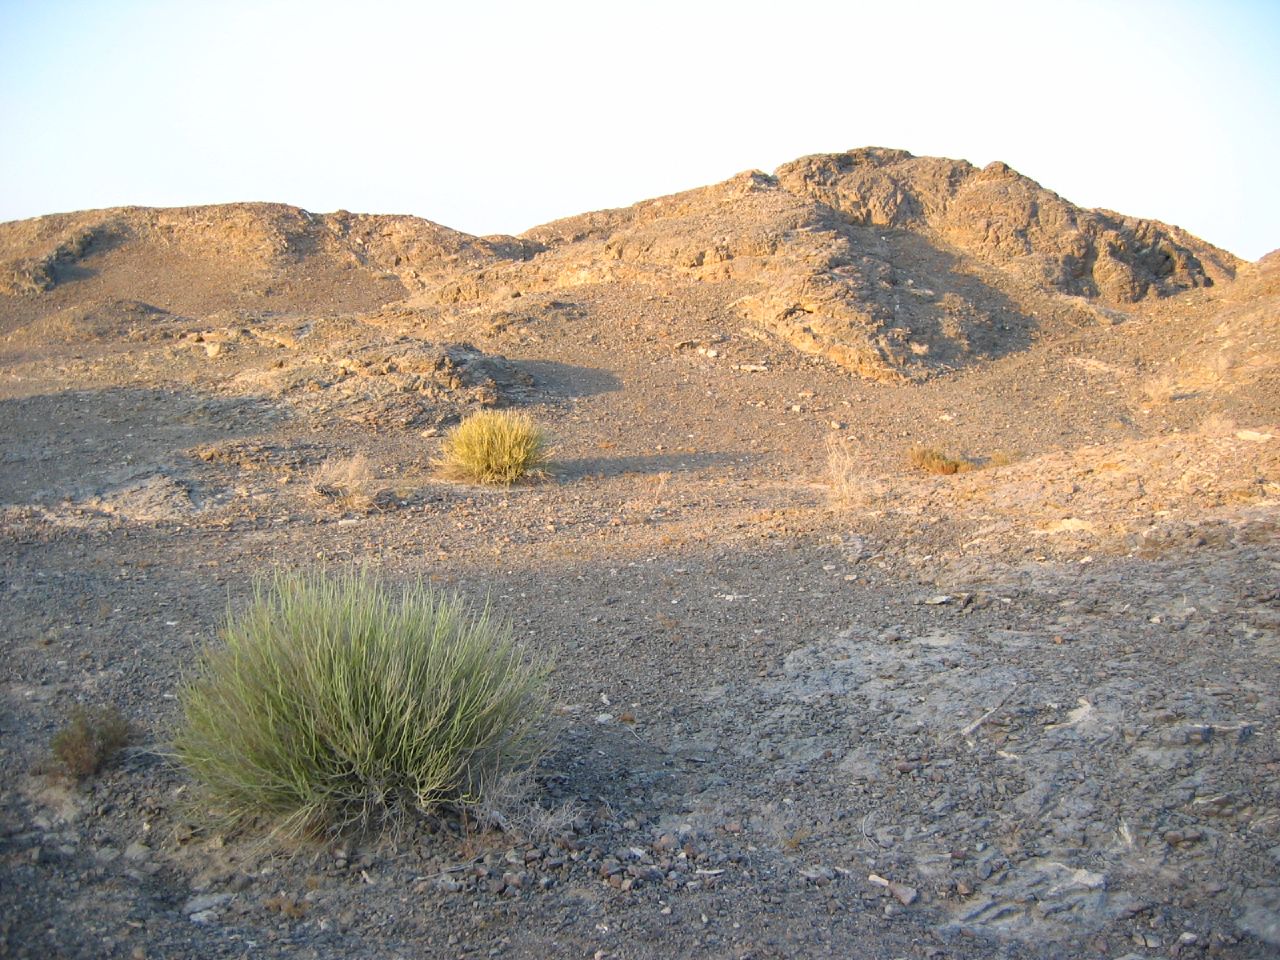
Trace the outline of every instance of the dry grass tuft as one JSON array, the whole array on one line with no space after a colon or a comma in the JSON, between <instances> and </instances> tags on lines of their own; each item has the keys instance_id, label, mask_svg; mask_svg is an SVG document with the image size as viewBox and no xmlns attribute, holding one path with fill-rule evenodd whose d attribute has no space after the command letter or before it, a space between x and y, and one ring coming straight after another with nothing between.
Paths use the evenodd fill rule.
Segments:
<instances>
[{"instance_id":1,"label":"dry grass tuft","mask_svg":"<svg viewBox=\"0 0 1280 960\"><path fill-rule=\"evenodd\" d=\"M322 503L342 511L367 512L374 506L376 493L374 472L366 456L362 452L352 456L338 459L328 458L316 469L310 480L309 489L313 497Z\"/></svg>"},{"instance_id":2,"label":"dry grass tuft","mask_svg":"<svg viewBox=\"0 0 1280 960\"><path fill-rule=\"evenodd\" d=\"M483 410L467 417L446 435L437 465L443 475L451 479L497 485L508 486L524 477L544 474L550 463L551 449L545 433L528 414L509 411Z\"/></svg>"},{"instance_id":3,"label":"dry grass tuft","mask_svg":"<svg viewBox=\"0 0 1280 960\"><path fill-rule=\"evenodd\" d=\"M961 458L952 458L933 448L921 447L914 447L909 454L909 461L912 466L929 473L940 475L950 475L971 471L975 466L974 462Z\"/></svg>"},{"instance_id":4,"label":"dry grass tuft","mask_svg":"<svg viewBox=\"0 0 1280 960\"><path fill-rule=\"evenodd\" d=\"M883 484L866 473L862 460L846 442L835 436L829 436L827 440L828 475L828 496L831 507L838 510L856 509L865 507L884 495Z\"/></svg>"},{"instance_id":5,"label":"dry grass tuft","mask_svg":"<svg viewBox=\"0 0 1280 960\"><path fill-rule=\"evenodd\" d=\"M579 800L573 799L554 807L544 807L538 801L538 786L532 768L525 768L507 775L494 783L483 805L475 807L469 821L482 830L494 828L508 836L538 843L549 843L570 831L574 822L583 817L586 808Z\"/></svg>"},{"instance_id":6,"label":"dry grass tuft","mask_svg":"<svg viewBox=\"0 0 1280 960\"><path fill-rule=\"evenodd\" d=\"M83 780L96 774L128 743L131 733L130 725L116 707L108 706L93 710L77 705L66 725L51 740L51 752L58 768L76 780Z\"/></svg>"},{"instance_id":7,"label":"dry grass tuft","mask_svg":"<svg viewBox=\"0 0 1280 960\"><path fill-rule=\"evenodd\" d=\"M997 468L1009 466L1017 462L1021 459L1021 454L1016 451L996 451L989 456L983 466L990 468Z\"/></svg>"}]
</instances>

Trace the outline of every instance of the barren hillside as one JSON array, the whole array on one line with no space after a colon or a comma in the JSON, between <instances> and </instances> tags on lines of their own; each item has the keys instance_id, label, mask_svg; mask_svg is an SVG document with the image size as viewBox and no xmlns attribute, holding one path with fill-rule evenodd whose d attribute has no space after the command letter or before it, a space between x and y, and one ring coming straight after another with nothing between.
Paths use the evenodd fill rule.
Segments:
<instances>
[{"instance_id":1,"label":"barren hillside","mask_svg":"<svg viewBox=\"0 0 1280 960\"><path fill-rule=\"evenodd\" d=\"M332 956L863 957L1268 956L1280 945L1280 553L1280 258L1246 263L1169 225L1078 207L1010 169L871 148L803 159L684 193L552 222L518 237L473 237L415 217L315 213L275 204L89 211L0 224L0 583L10 612L0 671L0 944L14 956ZM354 562L395 581L423 577L496 605L535 649L553 655L559 743L506 827L472 834L444 817L392 845L366 838L288 855L209 829L187 803L188 781L166 755L179 681L259 571ZM445 483L432 466L443 432L469 411L493 405L528 408L555 435L553 477L504 490ZM78 787L41 773L50 740L74 704L117 704L141 732L119 763ZM360 455L372 465L358 498L332 498L320 482ZM950 458L954 474L922 472L920 447Z\"/></svg>"}]
</instances>

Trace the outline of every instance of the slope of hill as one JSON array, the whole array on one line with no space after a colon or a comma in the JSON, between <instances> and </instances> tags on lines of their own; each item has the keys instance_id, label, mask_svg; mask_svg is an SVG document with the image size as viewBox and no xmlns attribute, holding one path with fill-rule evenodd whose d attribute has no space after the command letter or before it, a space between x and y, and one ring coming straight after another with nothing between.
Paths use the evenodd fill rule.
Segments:
<instances>
[{"instance_id":1,"label":"slope of hill","mask_svg":"<svg viewBox=\"0 0 1280 960\"><path fill-rule=\"evenodd\" d=\"M416 217L316 214L277 204L91 211L0 225L0 582L10 615L0 649L0 952L20 956L162 955L772 957L1265 956L1279 944L1280 704L1280 254L1247 264L1172 226L1077 207L1011 170L874 148L814 157L629 207L556 220L516 237L472 237ZM533 646L554 656L559 745L489 826L430 818L393 845L356 837L290 857L208 826L187 804L188 780L165 758L178 686L193 656L264 568L357 563L396 581L421 577L497 606ZM442 481L433 468L442 432L472 409L521 404L556 437L557 472L546 482L495 490ZM84 786L65 785L41 772L48 742L74 703L120 705L141 734L121 762ZM911 464L913 448L931 448L957 472L927 475Z\"/></svg>"},{"instance_id":2,"label":"slope of hill","mask_svg":"<svg viewBox=\"0 0 1280 960\"><path fill-rule=\"evenodd\" d=\"M1229 280L1240 265L1235 258L1168 226L1075 207L1000 163L980 171L965 163L871 149L795 161L771 176L750 172L715 186L534 228L523 239L470 237L417 218L314 214L273 204L155 211L127 209L41 218L0 228L0 275L9 294L48 292L63 278L79 276L109 286L114 272L132 292L171 288L156 306L181 311L195 304L231 307L257 299L285 310L291 305L366 310L405 291L428 291L439 304L473 310L521 292L566 290L594 283L631 286L709 284L722 306L797 348L873 378L920 378L1023 346L1039 329L1092 318L1099 308L1128 306ZM94 284L79 284L79 297L91 296Z\"/></svg>"}]
</instances>

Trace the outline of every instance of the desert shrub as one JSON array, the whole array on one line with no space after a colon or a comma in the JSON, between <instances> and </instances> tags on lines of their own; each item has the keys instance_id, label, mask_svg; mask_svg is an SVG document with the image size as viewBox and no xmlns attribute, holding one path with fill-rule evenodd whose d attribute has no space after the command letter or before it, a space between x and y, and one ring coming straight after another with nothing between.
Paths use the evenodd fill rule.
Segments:
<instances>
[{"instance_id":1,"label":"desert shrub","mask_svg":"<svg viewBox=\"0 0 1280 960\"><path fill-rule=\"evenodd\" d=\"M73 711L67 723L56 733L51 742L51 753L57 767L70 776L78 780L86 779L101 770L129 741L131 734L130 725L116 707L107 706L94 710L78 705Z\"/></svg>"},{"instance_id":2,"label":"desert shrub","mask_svg":"<svg viewBox=\"0 0 1280 960\"><path fill-rule=\"evenodd\" d=\"M446 435L438 465L444 475L450 478L488 484L509 485L525 476L543 473L550 462L550 446L545 433L528 414L509 411L483 410L467 417Z\"/></svg>"},{"instance_id":3,"label":"desert shrub","mask_svg":"<svg viewBox=\"0 0 1280 960\"><path fill-rule=\"evenodd\" d=\"M909 452L909 461L915 467L929 473L944 475L950 475L969 471L973 469L974 463L961 458L952 458L933 448L915 447Z\"/></svg>"},{"instance_id":4,"label":"desert shrub","mask_svg":"<svg viewBox=\"0 0 1280 960\"><path fill-rule=\"evenodd\" d=\"M283 836L338 834L348 828L386 826L410 812L480 804L492 784L533 762L543 747L546 664L530 657L513 639L510 626L487 607L474 609L455 596L438 596L420 583L395 592L361 574L289 573L259 582L245 611L229 616L220 641L203 652L197 676L185 686L180 699L183 716L174 751L231 824L262 818Z\"/></svg>"},{"instance_id":5,"label":"desert shrub","mask_svg":"<svg viewBox=\"0 0 1280 960\"><path fill-rule=\"evenodd\" d=\"M366 456L362 452L350 457L326 459L312 474L309 485L312 496L319 502L345 511L366 512L373 507L375 500L375 480L373 470Z\"/></svg>"}]
</instances>

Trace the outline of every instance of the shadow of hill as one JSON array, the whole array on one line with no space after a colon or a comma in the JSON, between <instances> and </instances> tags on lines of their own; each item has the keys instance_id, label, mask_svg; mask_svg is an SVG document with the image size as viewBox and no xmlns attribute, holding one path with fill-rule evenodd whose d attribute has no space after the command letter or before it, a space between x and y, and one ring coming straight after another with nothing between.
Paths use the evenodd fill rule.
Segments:
<instances>
[{"instance_id":1,"label":"shadow of hill","mask_svg":"<svg viewBox=\"0 0 1280 960\"><path fill-rule=\"evenodd\" d=\"M620 390L623 386L616 375L604 369L573 365L557 361L521 360L516 365L532 376L540 391L548 398L560 398L589 397Z\"/></svg>"},{"instance_id":2,"label":"shadow of hill","mask_svg":"<svg viewBox=\"0 0 1280 960\"><path fill-rule=\"evenodd\" d=\"M558 460L554 463L553 475L566 481L587 476L614 477L629 474L654 474L666 472L690 472L725 464L741 462L745 457L740 454L718 452L680 453L611 457L589 457Z\"/></svg>"},{"instance_id":3,"label":"shadow of hill","mask_svg":"<svg viewBox=\"0 0 1280 960\"><path fill-rule=\"evenodd\" d=\"M92 493L106 486L122 483L146 473L171 469L186 450L201 443L255 433L280 416L278 405L252 398L215 397L189 391L128 388L67 391L0 400L0 432L7 438L0 462L0 503L48 503Z\"/></svg>"},{"instance_id":4,"label":"shadow of hill","mask_svg":"<svg viewBox=\"0 0 1280 960\"><path fill-rule=\"evenodd\" d=\"M973 270L961 255L911 231L849 227L849 233L876 233L886 246L897 277L896 312L909 324L914 339L929 345L927 365L938 370L959 368L980 360L990 360L1025 351L1031 344L1037 323L1025 304L1021 304Z\"/></svg>"}]
</instances>

